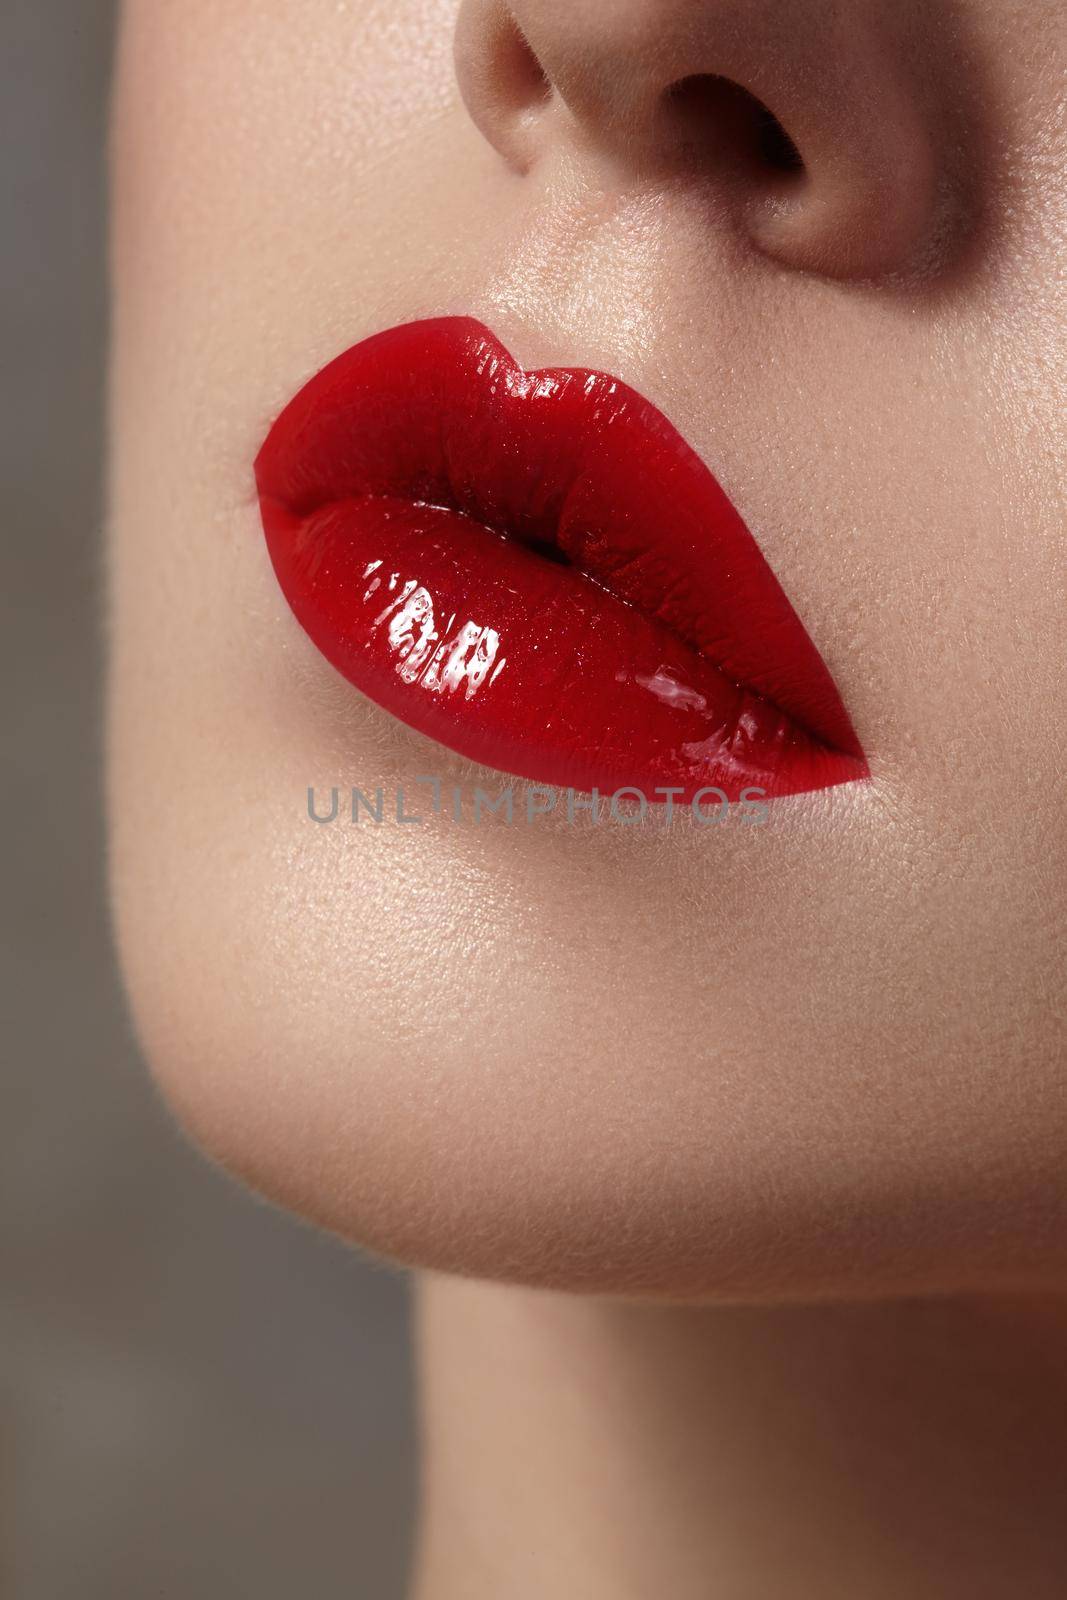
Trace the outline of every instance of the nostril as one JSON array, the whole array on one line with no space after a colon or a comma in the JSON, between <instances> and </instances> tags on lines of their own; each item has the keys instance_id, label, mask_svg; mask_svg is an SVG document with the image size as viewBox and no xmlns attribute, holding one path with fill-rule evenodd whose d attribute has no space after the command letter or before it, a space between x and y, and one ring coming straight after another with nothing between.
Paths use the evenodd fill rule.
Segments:
<instances>
[{"instance_id":1,"label":"nostril","mask_svg":"<svg viewBox=\"0 0 1067 1600\"><path fill-rule=\"evenodd\" d=\"M804 163L796 144L773 113L758 101L753 100L757 121L757 143L759 154L767 166L784 173L793 173L803 171Z\"/></svg>"},{"instance_id":2,"label":"nostril","mask_svg":"<svg viewBox=\"0 0 1067 1600\"><path fill-rule=\"evenodd\" d=\"M682 79L671 85L664 95L663 111L668 122L671 142L691 159L721 163L724 157L750 174L764 173L776 177L795 175L804 171L804 162L798 147L774 113L752 93L731 80L715 75L702 74Z\"/></svg>"}]
</instances>

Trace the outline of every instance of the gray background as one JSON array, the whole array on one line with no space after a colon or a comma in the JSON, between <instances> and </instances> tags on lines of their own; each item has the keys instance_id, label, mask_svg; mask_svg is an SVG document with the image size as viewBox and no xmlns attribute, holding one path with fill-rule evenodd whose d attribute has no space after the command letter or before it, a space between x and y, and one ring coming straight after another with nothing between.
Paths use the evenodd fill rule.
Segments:
<instances>
[{"instance_id":1,"label":"gray background","mask_svg":"<svg viewBox=\"0 0 1067 1600\"><path fill-rule=\"evenodd\" d=\"M103 145L113 6L103 0L2 0L0 17L0 459L6 574L1 591L4 840L11 844L0 911L4 1057L0 1113L0 1593L12 1600L135 1600L148 1596L238 1600L392 1600L401 1594L411 1511L410 1424L406 1309L403 1283L251 1200L194 1154L170 1126L136 1058L114 972L102 883L102 834L99 796L102 378L105 333Z\"/></svg>"}]
</instances>

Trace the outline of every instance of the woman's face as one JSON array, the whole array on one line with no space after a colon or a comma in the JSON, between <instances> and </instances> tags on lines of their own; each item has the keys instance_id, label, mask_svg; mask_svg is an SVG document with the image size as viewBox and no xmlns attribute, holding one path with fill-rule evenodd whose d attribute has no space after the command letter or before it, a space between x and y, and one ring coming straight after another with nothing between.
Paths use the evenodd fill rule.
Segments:
<instances>
[{"instance_id":1,"label":"woman's face","mask_svg":"<svg viewBox=\"0 0 1067 1600\"><path fill-rule=\"evenodd\" d=\"M128 0L119 65L115 149L111 764L114 881L120 943L138 1025L163 1093L207 1150L268 1195L377 1252L437 1268L582 1289L687 1297L859 1294L1062 1280L1067 1238L1063 964L1067 915L1064 463L1067 26L1058 0L512 0L374 0L188 0L180 7ZM340 677L299 626L278 588L262 534L251 464L275 416L318 368L373 333L415 319L458 313L483 320L525 366L585 366L618 376L660 407L732 497L834 676L871 765L871 780L774 801L763 825L591 821L585 812L473 823L468 797L502 782L394 719ZM385 794L385 821L351 823L351 788ZM440 778L447 799L437 814L417 776ZM796 166L757 101L779 120L805 164ZM340 789L336 823L309 819L308 788L324 814Z\"/></svg>"}]
</instances>

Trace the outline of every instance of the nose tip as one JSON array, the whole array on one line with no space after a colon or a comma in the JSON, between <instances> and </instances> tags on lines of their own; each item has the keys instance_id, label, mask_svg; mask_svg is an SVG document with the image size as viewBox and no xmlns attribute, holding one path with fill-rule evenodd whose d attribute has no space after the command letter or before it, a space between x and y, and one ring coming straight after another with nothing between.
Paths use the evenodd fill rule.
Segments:
<instances>
[{"instance_id":1,"label":"nose tip","mask_svg":"<svg viewBox=\"0 0 1067 1600\"><path fill-rule=\"evenodd\" d=\"M460 89L473 121L502 158L518 172L527 173L561 143L569 144L578 160L609 159L617 170L646 182L685 180L715 187L723 203L714 208L762 255L792 269L843 279L869 279L916 270L941 238L940 216L945 186L930 87L934 74L916 68L914 0L853 0L846 12L833 0L463 0L457 24L455 56Z\"/></svg>"}]
</instances>

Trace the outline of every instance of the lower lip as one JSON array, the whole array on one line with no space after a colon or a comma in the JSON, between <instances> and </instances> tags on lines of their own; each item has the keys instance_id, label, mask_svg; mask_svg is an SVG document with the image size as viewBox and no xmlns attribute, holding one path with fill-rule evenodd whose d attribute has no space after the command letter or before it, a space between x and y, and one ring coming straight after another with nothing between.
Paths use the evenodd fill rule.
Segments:
<instances>
[{"instance_id":1,"label":"lower lip","mask_svg":"<svg viewBox=\"0 0 1067 1600\"><path fill-rule=\"evenodd\" d=\"M618 379L573 369L526 373L483 325L463 317L406 324L357 345L314 377L279 416L256 459L256 475L268 548L282 590L299 623L329 662L364 694L407 724L471 760L536 783L691 801L707 789L738 801L755 791L771 799L866 778L868 765L831 676L740 517L707 469L663 415Z\"/></svg>"}]
</instances>

